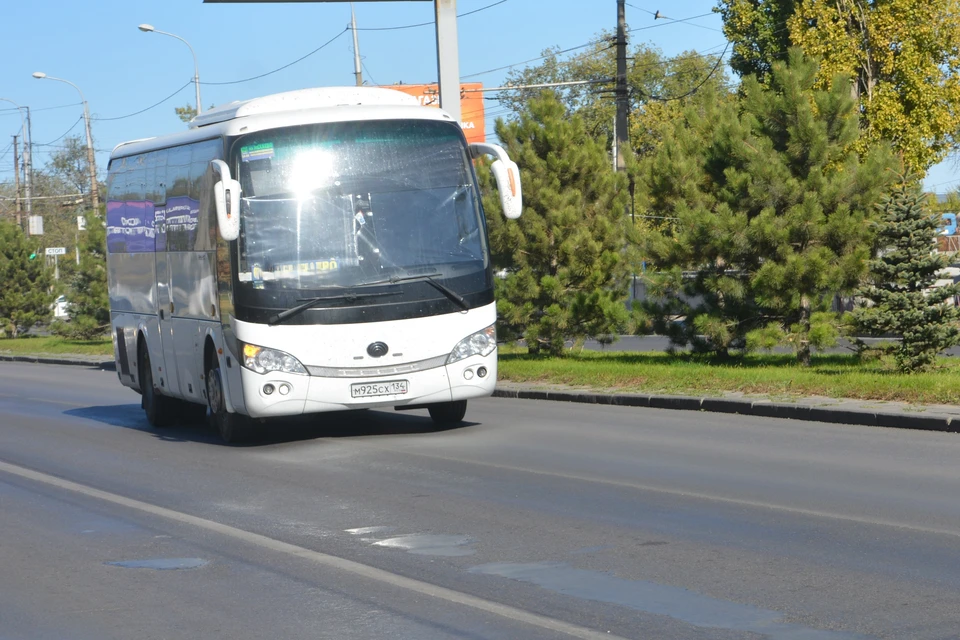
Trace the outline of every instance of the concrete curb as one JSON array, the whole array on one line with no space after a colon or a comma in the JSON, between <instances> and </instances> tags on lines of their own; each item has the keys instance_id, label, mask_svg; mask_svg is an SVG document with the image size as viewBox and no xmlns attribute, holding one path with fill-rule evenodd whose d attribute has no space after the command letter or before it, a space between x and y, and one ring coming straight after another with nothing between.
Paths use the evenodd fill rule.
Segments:
<instances>
[{"instance_id":1,"label":"concrete curb","mask_svg":"<svg viewBox=\"0 0 960 640\"><path fill-rule=\"evenodd\" d=\"M22 362L40 364L67 365L81 366L108 371L115 371L116 367L115 362L94 358L84 358L52 356L24 355L18 355L0 354L0 362Z\"/></svg>"},{"instance_id":2,"label":"concrete curb","mask_svg":"<svg viewBox=\"0 0 960 640\"><path fill-rule=\"evenodd\" d=\"M862 409L822 407L748 399L620 393L601 393L584 391L525 388L496 388L493 397L664 409L682 411L695 411L721 413L843 424L960 433L960 417L955 421L951 415L885 412ZM96 358L0 354L0 362L21 362L43 364L82 366L107 371L116 371L115 362Z\"/></svg>"},{"instance_id":3,"label":"concrete curb","mask_svg":"<svg viewBox=\"0 0 960 640\"><path fill-rule=\"evenodd\" d=\"M497 388L493 395L502 398L526 399L669 409L674 410L712 412L855 425L960 433L960 419L954 421L952 416L907 414L845 408L818 407L760 400L683 396L628 394L609 394L581 391L558 391L538 389L509 389Z\"/></svg>"}]
</instances>

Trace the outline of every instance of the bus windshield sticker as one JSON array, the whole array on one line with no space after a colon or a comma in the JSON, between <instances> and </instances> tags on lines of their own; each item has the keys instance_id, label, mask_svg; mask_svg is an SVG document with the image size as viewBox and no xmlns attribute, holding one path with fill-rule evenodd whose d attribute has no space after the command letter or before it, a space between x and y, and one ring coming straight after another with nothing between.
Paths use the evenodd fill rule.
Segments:
<instances>
[{"instance_id":1,"label":"bus windshield sticker","mask_svg":"<svg viewBox=\"0 0 960 640\"><path fill-rule=\"evenodd\" d=\"M274 146L272 142L267 142L258 144L241 147L241 161L246 162L259 160L270 159L274 157Z\"/></svg>"}]
</instances>

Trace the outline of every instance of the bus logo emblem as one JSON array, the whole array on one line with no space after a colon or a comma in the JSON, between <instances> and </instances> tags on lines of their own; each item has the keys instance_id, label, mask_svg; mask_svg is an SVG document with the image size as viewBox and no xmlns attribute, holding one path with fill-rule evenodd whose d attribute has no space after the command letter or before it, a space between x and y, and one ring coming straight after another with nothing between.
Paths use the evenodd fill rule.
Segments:
<instances>
[{"instance_id":1,"label":"bus logo emblem","mask_svg":"<svg viewBox=\"0 0 960 640\"><path fill-rule=\"evenodd\" d=\"M375 342L370 344L367 348L367 352L370 356L374 358L378 358L383 356L387 354L389 349L385 343L381 342Z\"/></svg>"}]
</instances>

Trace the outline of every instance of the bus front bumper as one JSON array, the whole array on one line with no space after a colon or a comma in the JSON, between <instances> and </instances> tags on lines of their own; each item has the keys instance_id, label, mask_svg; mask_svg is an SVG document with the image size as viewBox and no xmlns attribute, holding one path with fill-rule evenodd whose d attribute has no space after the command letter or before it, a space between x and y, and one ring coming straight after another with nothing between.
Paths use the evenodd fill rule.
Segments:
<instances>
[{"instance_id":1,"label":"bus front bumper","mask_svg":"<svg viewBox=\"0 0 960 640\"><path fill-rule=\"evenodd\" d=\"M497 349L487 356L475 356L450 364L422 371L377 377L353 378L316 376L279 373L259 374L243 368L241 375L246 413L255 418L277 417L367 408L387 408L438 403L490 396L495 388L497 372Z\"/></svg>"}]
</instances>

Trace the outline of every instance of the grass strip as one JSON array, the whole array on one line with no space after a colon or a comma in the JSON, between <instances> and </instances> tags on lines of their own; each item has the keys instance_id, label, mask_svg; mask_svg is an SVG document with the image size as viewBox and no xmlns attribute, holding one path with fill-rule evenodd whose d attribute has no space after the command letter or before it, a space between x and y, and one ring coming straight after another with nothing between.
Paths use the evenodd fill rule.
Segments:
<instances>
[{"instance_id":1,"label":"grass strip","mask_svg":"<svg viewBox=\"0 0 960 640\"><path fill-rule=\"evenodd\" d=\"M28 336L26 337L0 339L0 354L13 355L66 355L89 356L113 356L113 347L110 339L87 341L72 340L54 336Z\"/></svg>"},{"instance_id":2,"label":"grass strip","mask_svg":"<svg viewBox=\"0 0 960 640\"><path fill-rule=\"evenodd\" d=\"M942 357L936 369L926 373L900 374L888 362L859 360L856 356L843 354L815 355L809 368L799 366L791 355L753 354L733 359L721 360L683 354L674 355L658 352L583 352L554 357L521 353L514 349L502 349L499 361L499 379L504 381L564 385L604 391L708 396L736 392L782 398L816 395L837 398L943 404L957 404L960 397L960 361Z\"/></svg>"}]
</instances>

